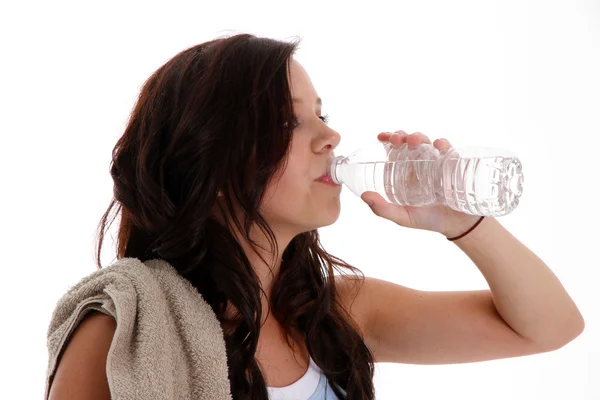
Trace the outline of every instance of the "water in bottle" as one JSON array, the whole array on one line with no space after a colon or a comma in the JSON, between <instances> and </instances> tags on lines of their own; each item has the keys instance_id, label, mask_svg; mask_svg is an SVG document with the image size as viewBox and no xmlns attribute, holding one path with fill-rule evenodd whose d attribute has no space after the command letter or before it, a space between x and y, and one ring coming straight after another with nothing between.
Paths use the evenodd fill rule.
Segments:
<instances>
[{"instance_id":1,"label":"water in bottle","mask_svg":"<svg viewBox=\"0 0 600 400\"><path fill-rule=\"evenodd\" d=\"M353 193L359 196L366 191L375 191L390 202L402 205L425 206L444 204L453 209L472 215L499 216L506 215L516 208L522 193L524 180L521 163L514 154L506 150L481 147L452 148L442 154L431 144L422 144L415 146L403 145L396 149L388 142L378 142L353 153L349 157L340 156L330 159L328 174L336 184L345 184Z\"/></svg>"}]
</instances>

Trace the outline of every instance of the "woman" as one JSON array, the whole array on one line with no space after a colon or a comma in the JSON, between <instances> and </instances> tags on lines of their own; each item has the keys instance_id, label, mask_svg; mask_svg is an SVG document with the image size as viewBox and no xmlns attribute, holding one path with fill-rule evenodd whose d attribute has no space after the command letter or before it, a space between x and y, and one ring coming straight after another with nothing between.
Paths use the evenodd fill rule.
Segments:
<instances>
[{"instance_id":1,"label":"woman","mask_svg":"<svg viewBox=\"0 0 600 400\"><path fill-rule=\"evenodd\" d=\"M122 211L118 240L118 258L161 259L169 263L203 295L223 327L233 399L273 399L292 390L304 391L303 398L318 399L327 393L341 399L374 399L373 362L428 364L459 363L520 356L554 350L574 339L583 331L584 321L575 305L548 267L492 218L481 219L443 207L412 208L393 205L371 191L362 195L375 214L409 228L432 230L452 239L471 258L487 279L492 291L452 292L422 292L377 279L333 274L333 269L361 272L326 252L320 245L317 228L334 223L339 216L341 187L320 180L341 136L326 125L327 119L321 115L321 101L304 68L292 57L298 45L243 34L211 41L183 51L157 70L145 84L124 134L114 149L112 170L115 198L102 220L97 259L99 269L103 235L110 210L117 204ZM97 313L88 315L75 331L57 370L51 398L62 398L64 393L77 393L80 398L110 398L105 363L115 328L114 319ZM378 139L395 145L431 143L425 135L399 132L379 134ZM325 388L308 381L311 371L324 378ZM433 144L442 152L450 146L447 140L436 140ZM76 344L92 341L98 345L82 351Z\"/></svg>"}]
</instances>

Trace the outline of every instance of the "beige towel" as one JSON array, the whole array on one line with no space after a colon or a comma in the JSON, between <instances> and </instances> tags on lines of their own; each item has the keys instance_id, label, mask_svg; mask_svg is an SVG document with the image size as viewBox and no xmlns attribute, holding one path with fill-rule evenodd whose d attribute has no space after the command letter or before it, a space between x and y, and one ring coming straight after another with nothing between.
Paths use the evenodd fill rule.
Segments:
<instances>
[{"instance_id":1,"label":"beige towel","mask_svg":"<svg viewBox=\"0 0 600 400\"><path fill-rule=\"evenodd\" d=\"M181 277L173 267L163 260L150 260L143 263L137 258L124 258L83 278L58 301L48 329L47 344L49 355L46 379L45 400L49 394L49 383L55 372L58 357L74 328L89 311L95 310L111 315L116 319L116 331L108 354L106 370L112 400L129 399L231 399L225 344L223 332L214 312L188 280Z\"/></svg>"}]
</instances>

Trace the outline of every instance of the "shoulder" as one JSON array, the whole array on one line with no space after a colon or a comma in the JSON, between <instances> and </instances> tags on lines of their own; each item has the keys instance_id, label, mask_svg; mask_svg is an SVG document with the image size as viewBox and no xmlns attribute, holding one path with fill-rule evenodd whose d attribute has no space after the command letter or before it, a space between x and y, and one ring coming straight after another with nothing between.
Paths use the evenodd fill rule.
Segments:
<instances>
[{"instance_id":1,"label":"shoulder","mask_svg":"<svg viewBox=\"0 0 600 400\"><path fill-rule=\"evenodd\" d=\"M368 319L369 313L369 308L364 287L368 282L370 278L353 275L336 275L335 280L336 290L339 301L351 318L353 322L359 330L359 332L365 341L369 339L367 336L368 332L367 328L369 323Z\"/></svg>"},{"instance_id":2,"label":"shoulder","mask_svg":"<svg viewBox=\"0 0 600 400\"><path fill-rule=\"evenodd\" d=\"M116 328L116 322L114 318L101 312L91 311L80 322L68 340L60 357L59 357L55 375L51 383L49 399L56 399L70 397L84 399L111 399L106 374L106 360Z\"/></svg>"}]
</instances>

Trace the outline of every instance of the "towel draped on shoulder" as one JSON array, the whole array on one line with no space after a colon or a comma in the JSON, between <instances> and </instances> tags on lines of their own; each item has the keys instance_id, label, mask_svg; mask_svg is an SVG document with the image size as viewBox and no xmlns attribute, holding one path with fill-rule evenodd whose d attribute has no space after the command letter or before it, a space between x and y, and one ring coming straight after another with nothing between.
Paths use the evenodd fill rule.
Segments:
<instances>
[{"instance_id":1,"label":"towel draped on shoulder","mask_svg":"<svg viewBox=\"0 0 600 400\"><path fill-rule=\"evenodd\" d=\"M110 315L116 320L116 329L107 358L106 370L111 399L151 399L155 400L194 399L231 399L225 343L221 326L213 310L191 283L179 275L169 263L159 259L142 262L136 258L124 258L85 277L69 289L58 302L53 312L47 334L48 360L45 399L49 396L50 383L55 373L58 359L67 341L77 325L86 314L94 310Z\"/></svg>"}]
</instances>

